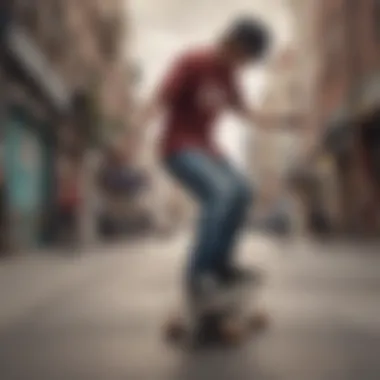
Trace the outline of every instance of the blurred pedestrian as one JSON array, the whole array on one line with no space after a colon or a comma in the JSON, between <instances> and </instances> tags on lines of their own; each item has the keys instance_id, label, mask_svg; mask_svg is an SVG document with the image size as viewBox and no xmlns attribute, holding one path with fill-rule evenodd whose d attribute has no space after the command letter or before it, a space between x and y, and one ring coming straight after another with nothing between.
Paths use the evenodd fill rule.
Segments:
<instances>
[{"instance_id":1,"label":"blurred pedestrian","mask_svg":"<svg viewBox=\"0 0 380 380\"><path fill-rule=\"evenodd\" d=\"M58 239L59 243L65 246L75 245L79 243L79 210L80 204L79 177L78 164L74 158L62 158L59 163L58 174L58 206L57 225Z\"/></svg>"}]
</instances>

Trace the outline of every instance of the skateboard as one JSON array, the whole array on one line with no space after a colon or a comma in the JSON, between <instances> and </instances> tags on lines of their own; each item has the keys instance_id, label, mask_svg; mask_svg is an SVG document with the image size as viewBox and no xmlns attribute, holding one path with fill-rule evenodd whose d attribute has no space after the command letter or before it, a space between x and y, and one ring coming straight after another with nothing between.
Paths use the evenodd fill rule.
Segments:
<instances>
[{"instance_id":1,"label":"skateboard","mask_svg":"<svg viewBox=\"0 0 380 380\"><path fill-rule=\"evenodd\" d=\"M269 321L267 314L257 308L257 294L263 282L262 281L253 283L249 282L242 284L236 285L228 289L221 290L219 294L215 294L205 299L192 300L185 309L185 313L170 318L165 328L165 337L170 343L179 344L189 347L196 348L213 345L217 345L234 346L238 345L251 336L251 334L262 330L267 326Z\"/></svg>"}]
</instances>

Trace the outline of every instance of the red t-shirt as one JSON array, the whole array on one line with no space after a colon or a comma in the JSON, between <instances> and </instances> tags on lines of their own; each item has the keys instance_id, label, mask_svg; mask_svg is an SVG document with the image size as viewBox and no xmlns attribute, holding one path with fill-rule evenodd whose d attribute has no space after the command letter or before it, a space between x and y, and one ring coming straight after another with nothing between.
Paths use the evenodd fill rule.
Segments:
<instances>
[{"instance_id":1,"label":"red t-shirt","mask_svg":"<svg viewBox=\"0 0 380 380\"><path fill-rule=\"evenodd\" d=\"M159 96L166 109L162 146L163 155L167 157L184 149L193 147L203 149L211 153L216 153L217 149L214 145L212 139L215 122L222 112L228 108L240 109L244 106L236 84L234 70L223 62L213 50L202 49L183 54L174 64L167 74L159 89Z\"/></svg>"}]
</instances>

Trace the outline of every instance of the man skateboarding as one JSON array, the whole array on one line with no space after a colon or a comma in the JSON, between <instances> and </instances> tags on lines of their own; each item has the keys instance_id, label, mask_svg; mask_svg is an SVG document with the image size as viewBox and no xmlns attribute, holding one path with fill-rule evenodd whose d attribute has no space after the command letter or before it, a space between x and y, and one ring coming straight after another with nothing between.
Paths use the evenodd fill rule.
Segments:
<instances>
[{"instance_id":1,"label":"man skateboarding","mask_svg":"<svg viewBox=\"0 0 380 380\"><path fill-rule=\"evenodd\" d=\"M233 260L234 247L238 234L241 230L252 199L253 193L246 179L233 166L214 144L212 138L214 127L218 117L224 111L229 109L235 112L250 124L262 125L284 119L284 115L272 116L265 116L249 108L242 98L235 78L238 71L248 65L256 63L265 56L271 45L271 35L262 23L254 19L244 18L235 21L220 38L214 46L187 51L178 58L161 83L153 100L145 111L143 118L149 120L160 111L165 112L162 152L164 166L173 177L200 203L200 215L195 241L191 249L186 278L186 288L191 295L200 295L211 285L218 290L244 280L250 274L236 266Z\"/></svg>"}]
</instances>

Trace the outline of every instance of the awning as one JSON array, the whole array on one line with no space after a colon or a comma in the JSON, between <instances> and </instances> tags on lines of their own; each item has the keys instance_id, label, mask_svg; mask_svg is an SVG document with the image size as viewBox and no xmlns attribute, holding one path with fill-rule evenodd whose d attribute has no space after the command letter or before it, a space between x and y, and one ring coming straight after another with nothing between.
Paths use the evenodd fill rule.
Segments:
<instances>
[{"instance_id":1,"label":"awning","mask_svg":"<svg viewBox=\"0 0 380 380\"><path fill-rule=\"evenodd\" d=\"M38 87L42 94L53 106L59 112L68 112L71 106L71 92L46 58L44 54L34 41L29 37L27 32L21 27L12 25L8 25L3 35L2 42L4 45L6 54L24 71L29 79Z\"/></svg>"}]
</instances>

